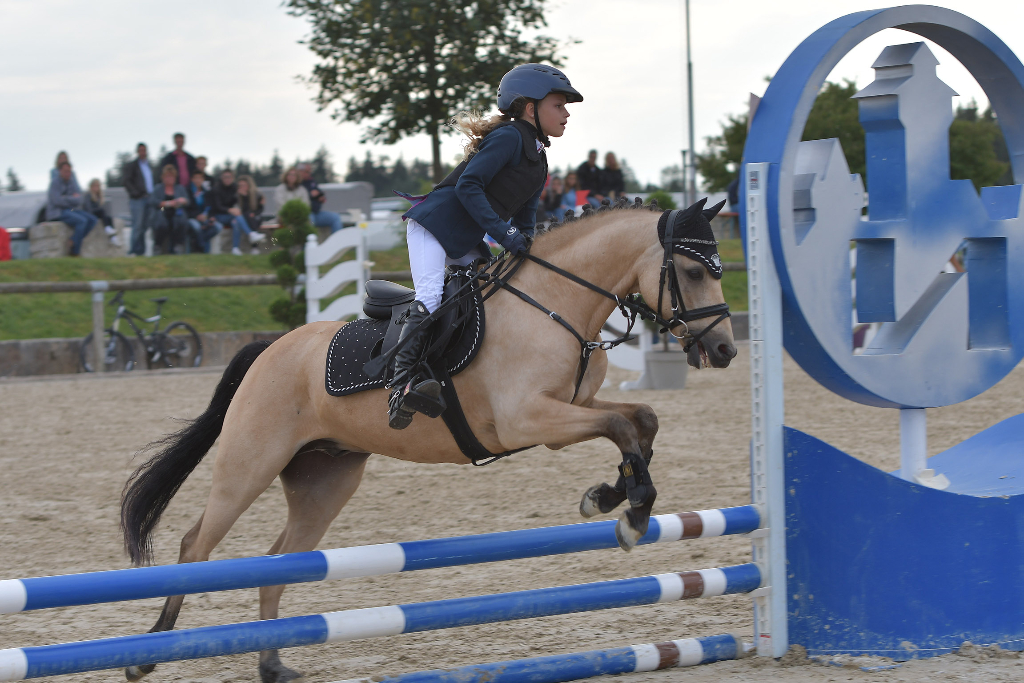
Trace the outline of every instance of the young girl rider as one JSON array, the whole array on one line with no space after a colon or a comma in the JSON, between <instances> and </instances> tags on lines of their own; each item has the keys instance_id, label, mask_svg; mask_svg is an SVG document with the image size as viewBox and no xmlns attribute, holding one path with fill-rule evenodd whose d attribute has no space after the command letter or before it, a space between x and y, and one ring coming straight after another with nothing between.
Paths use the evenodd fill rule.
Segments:
<instances>
[{"instance_id":1,"label":"young girl rider","mask_svg":"<svg viewBox=\"0 0 1024 683\"><path fill-rule=\"evenodd\" d=\"M538 202L547 177L546 147L550 146L549 137L562 137L569 114L564 105L584 100L560 70L540 63L516 66L503 77L498 88L497 107L501 115L485 119L465 114L456 119L456 126L469 137L464 161L421 201L405 213L410 264L416 294L400 336L402 342L441 302L446 265L466 265L481 257L490 258L490 252L483 240L485 232L512 254L524 253L533 235ZM407 341L395 357L394 389L389 399L389 425L398 430L410 425L414 411L406 407L404 399L412 391L437 399L441 386L433 379L423 380L410 376L423 350L429 333L426 329Z\"/></svg>"}]
</instances>

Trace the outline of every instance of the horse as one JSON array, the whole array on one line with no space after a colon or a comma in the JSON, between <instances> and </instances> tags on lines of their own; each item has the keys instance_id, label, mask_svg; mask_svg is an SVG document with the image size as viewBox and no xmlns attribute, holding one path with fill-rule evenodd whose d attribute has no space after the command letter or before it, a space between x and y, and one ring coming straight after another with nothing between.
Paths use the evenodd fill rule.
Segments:
<instances>
[{"instance_id":1,"label":"horse","mask_svg":"<svg viewBox=\"0 0 1024 683\"><path fill-rule=\"evenodd\" d=\"M658 231L660 211L607 209L538 233L529 252L538 260L524 260L509 283L561 317L561 324L513 292L501 288L484 302L487 330L475 361L453 379L470 427L485 449L497 453L543 444L553 450L599 437L610 439L625 457L617 483L592 486L585 492L579 509L584 517L607 513L629 498L630 506L619 521L620 544L628 551L645 532L655 492L652 485L645 500L635 501L623 482L632 480L628 457L646 473L658 427L658 417L648 405L607 401L596 397L608 369L605 350L595 350L580 379L581 348L570 327L586 340L599 341L603 324L629 295L641 294L644 302L659 302L657 313L681 342L688 340L687 363L725 369L736 354L729 318L683 321L677 310L726 310L720 279L710 276L707 265L681 251L671 252ZM280 476L288 508L287 522L268 554L312 551L358 487L370 453L423 464L468 462L443 421L419 415L401 432L388 428L386 388L334 398L325 392L324 377L327 347L344 322L319 322L303 325L272 343L251 343L229 363L206 411L178 432L150 445L159 450L130 476L122 497L121 521L126 551L136 567L152 559L151 533L172 497L219 437L210 493L203 513L181 541L179 563L206 561L240 515ZM291 681L302 675L283 665L276 650L261 651L259 669L263 683ZM285 585L259 588L260 619L276 619ZM172 630L185 596L168 597L152 632ZM136 681L153 670L155 664L126 668L127 680ZM691 218L699 214L702 203L687 210Z\"/></svg>"}]
</instances>

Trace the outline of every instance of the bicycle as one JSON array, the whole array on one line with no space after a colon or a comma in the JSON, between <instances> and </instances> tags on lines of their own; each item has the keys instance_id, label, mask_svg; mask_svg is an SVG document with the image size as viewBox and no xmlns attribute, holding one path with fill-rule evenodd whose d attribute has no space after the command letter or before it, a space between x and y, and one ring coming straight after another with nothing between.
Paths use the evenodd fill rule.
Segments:
<instances>
[{"instance_id":1,"label":"bicycle","mask_svg":"<svg viewBox=\"0 0 1024 683\"><path fill-rule=\"evenodd\" d=\"M145 318L128 309L123 301L124 291L119 291L107 305L117 306L117 312L111 326L104 331L104 371L132 371L135 366L135 349L127 337L117 330L121 320L126 320L145 351L148 368L198 367L202 361L202 347L199 335L191 325L182 321L171 322L162 332L159 328L162 306L169 298L163 297L149 299L158 306L155 315ZM93 334L89 333L83 341L80 350L81 363L86 372L93 372L92 355ZM154 328L147 335L139 325L152 324Z\"/></svg>"}]
</instances>

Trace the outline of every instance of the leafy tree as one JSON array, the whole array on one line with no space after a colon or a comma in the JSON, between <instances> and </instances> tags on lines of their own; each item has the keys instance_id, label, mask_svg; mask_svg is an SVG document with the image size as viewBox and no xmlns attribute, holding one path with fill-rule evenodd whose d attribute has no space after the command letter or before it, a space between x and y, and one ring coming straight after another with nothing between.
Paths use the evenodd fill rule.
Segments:
<instances>
[{"instance_id":1,"label":"leafy tree","mask_svg":"<svg viewBox=\"0 0 1024 683\"><path fill-rule=\"evenodd\" d=\"M683 174L681 165L678 164L661 169L660 178L661 188L668 192L681 192L684 190L683 185Z\"/></svg>"},{"instance_id":2,"label":"leafy tree","mask_svg":"<svg viewBox=\"0 0 1024 683\"><path fill-rule=\"evenodd\" d=\"M641 186L636 177L635 171L630 167L626 159L622 159L620 165L623 175L626 194L641 192L642 191Z\"/></svg>"},{"instance_id":3,"label":"leafy tree","mask_svg":"<svg viewBox=\"0 0 1024 683\"><path fill-rule=\"evenodd\" d=\"M371 183L374 187L374 195L380 197L392 197L392 189L412 194L424 194L432 188L430 164L417 159L407 166L402 157L389 166L389 156L380 156L375 161L369 151L362 162L357 161L355 157L350 157L344 181L349 182L361 181ZM447 174L452 168L446 164L443 170Z\"/></svg>"},{"instance_id":4,"label":"leafy tree","mask_svg":"<svg viewBox=\"0 0 1024 683\"><path fill-rule=\"evenodd\" d=\"M105 173L105 183L108 188L115 187L123 187L123 169L135 156L129 152L119 152L115 154L115 160L112 168L108 169Z\"/></svg>"},{"instance_id":5,"label":"leafy tree","mask_svg":"<svg viewBox=\"0 0 1024 683\"><path fill-rule=\"evenodd\" d=\"M658 207L663 210L673 210L677 208L675 202L670 194L664 190L660 189L656 189L648 194L647 201L648 205L652 202L657 202Z\"/></svg>"},{"instance_id":6,"label":"leafy tree","mask_svg":"<svg viewBox=\"0 0 1024 683\"><path fill-rule=\"evenodd\" d=\"M544 62L559 65L555 40L546 36L524 37L524 33L546 26L544 11L546 0L328 0L286 0L290 15L308 18L313 30L306 43L319 60L307 81L319 89L315 99L320 111L333 106L332 118L339 121L370 122L361 140L390 144L422 132L431 136L433 181L438 183L444 176L440 152L440 135L453 132L446 124L458 110L491 109L499 79L517 63Z\"/></svg>"},{"instance_id":7,"label":"leafy tree","mask_svg":"<svg viewBox=\"0 0 1024 683\"><path fill-rule=\"evenodd\" d=\"M9 192L15 192L24 190L24 187L21 183L19 178L13 168L9 168L7 171L7 176L8 182L5 189Z\"/></svg>"},{"instance_id":8,"label":"leafy tree","mask_svg":"<svg viewBox=\"0 0 1024 683\"><path fill-rule=\"evenodd\" d=\"M949 134L951 175L952 179L971 179L977 189L986 186L1009 184L1013 180L1006 177L1010 167L1008 160L1004 161L999 158L999 151L1005 152L1006 148L1003 136L995 117L990 108L979 117L976 103L972 103L966 107L958 107Z\"/></svg>"}]
</instances>

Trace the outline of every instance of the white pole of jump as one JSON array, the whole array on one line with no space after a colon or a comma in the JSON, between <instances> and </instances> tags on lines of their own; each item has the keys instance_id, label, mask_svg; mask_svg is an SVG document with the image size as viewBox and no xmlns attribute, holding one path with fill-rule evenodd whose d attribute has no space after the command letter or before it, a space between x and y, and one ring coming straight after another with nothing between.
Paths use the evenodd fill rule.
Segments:
<instances>
[{"instance_id":1,"label":"white pole of jump","mask_svg":"<svg viewBox=\"0 0 1024 683\"><path fill-rule=\"evenodd\" d=\"M767 579L765 586L754 592L755 641L758 655L779 658L788 650L787 593L785 543L785 498L783 435L784 400L783 387L782 297L769 239L766 205L769 163L746 163L742 170L746 199L747 254L752 407L751 478L752 501L761 514L763 527L753 534L753 559Z\"/></svg>"}]
</instances>

